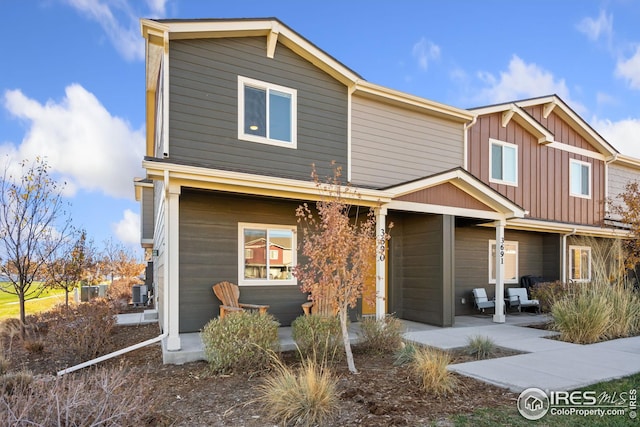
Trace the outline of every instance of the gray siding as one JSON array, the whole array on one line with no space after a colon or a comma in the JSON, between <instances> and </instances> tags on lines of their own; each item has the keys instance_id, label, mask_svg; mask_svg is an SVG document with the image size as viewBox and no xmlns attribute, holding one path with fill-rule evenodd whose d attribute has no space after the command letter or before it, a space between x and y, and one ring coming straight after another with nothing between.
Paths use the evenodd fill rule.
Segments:
<instances>
[{"instance_id":1,"label":"gray siding","mask_svg":"<svg viewBox=\"0 0 640 427\"><path fill-rule=\"evenodd\" d=\"M384 187L427 176L456 167L463 166L464 157L463 148L463 125L414 111L353 95L352 102L352 180L353 184Z\"/></svg>"},{"instance_id":2,"label":"gray siding","mask_svg":"<svg viewBox=\"0 0 640 427\"><path fill-rule=\"evenodd\" d=\"M167 284L165 280L165 267L167 254L166 247L166 239L164 214L165 210L164 191L164 185L160 182L155 181L154 184L154 201L158 215L158 221L155 225L154 238L154 249L158 250L158 254L153 260L154 295L156 306L158 310L159 321L162 330L166 331L168 326L163 323L165 319L164 315L166 308L164 305L164 296L167 291Z\"/></svg>"},{"instance_id":3,"label":"gray siding","mask_svg":"<svg viewBox=\"0 0 640 427\"><path fill-rule=\"evenodd\" d=\"M639 169L614 163L608 166L608 198L615 204L620 204L621 202L619 195L625 192L625 187L628 183L640 180L640 171ZM609 214L609 217L615 219L619 219L620 215L615 215Z\"/></svg>"},{"instance_id":4,"label":"gray siding","mask_svg":"<svg viewBox=\"0 0 640 427\"><path fill-rule=\"evenodd\" d=\"M453 231L453 218L445 216L425 215L394 215L389 218L395 225L391 232L391 250L389 298L389 311L397 314L400 318L443 326L450 326L453 322L453 307L452 303L454 260Z\"/></svg>"},{"instance_id":5,"label":"gray siding","mask_svg":"<svg viewBox=\"0 0 640 427\"><path fill-rule=\"evenodd\" d=\"M474 313L472 294L472 289L478 287L485 288L489 297L495 296L495 284L489 284L489 240L495 240L495 229L480 227L456 227L455 251L456 265L465 267L456 269L455 284L455 313L458 315ZM505 230L505 240L518 242L519 253L518 260L518 274L519 278L525 275L542 276L550 280L555 280L559 278L560 259L559 242L559 235L526 232L522 231ZM520 284L505 284L505 288L510 287L518 287ZM466 302L462 304L462 297Z\"/></svg>"},{"instance_id":6,"label":"gray siding","mask_svg":"<svg viewBox=\"0 0 640 427\"><path fill-rule=\"evenodd\" d=\"M219 315L219 302L212 292L212 285L220 281L230 281L238 284L238 222L269 224L296 225L295 210L298 204L294 202L285 202L267 198L255 199L183 189L180 199L180 332L197 332L210 320ZM293 319L302 314L301 304L306 301L306 295L301 292L298 286L240 286L240 302L266 304L270 305L269 312L275 316L282 325L289 325Z\"/></svg>"},{"instance_id":7,"label":"gray siding","mask_svg":"<svg viewBox=\"0 0 640 427\"><path fill-rule=\"evenodd\" d=\"M347 88L282 45L278 45L274 60L266 57L265 38L251 38L239 38L172 41L170 47L170 158L176 161L193 163L209 167L303 179L309 179L312 162L316 164L322 176L326 175L333 160L347 168ZM298 94L297 119L297 150L247 141L238 140L238 75L296 89Z\"/></svg>"}]
</instances>

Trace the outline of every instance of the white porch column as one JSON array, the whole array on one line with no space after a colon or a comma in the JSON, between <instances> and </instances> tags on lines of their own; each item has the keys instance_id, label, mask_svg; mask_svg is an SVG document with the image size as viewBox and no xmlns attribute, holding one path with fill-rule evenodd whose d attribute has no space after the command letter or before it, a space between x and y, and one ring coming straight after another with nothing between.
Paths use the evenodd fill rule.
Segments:
<instances>
[{"instance_id":1,"label":"white porch column","mask_svg":"<svg viewBox=\"0 0 640 427\"><path fill-rule=\"evenodd\" d=\"M505 242L504 237L505 220L500 220L495 223L496 229L496 255L495 259L496 263L495 268L496 281L495 292L495 313L492 320L497 323L503 323L507 320L505 319L504 300L504 256L505 252L504 245Z\"/></svg>"},{"instance_id":2,"label":"white porch column","mask_svg":"<svg viewBox=\"0 0 640 427\"><path fill-rule=\"evenodd\" d=\"M168 307L164 307L168 312L168 325L167 329L168 335L166 343L166 347L168 351L176 351L181 349L181 343L179 333L179 199L181 188L178 186L170 184L166 194L167 200L167 206L165 207L167 215L166 220L166 249L168 269L168 274L165 280L166 287L165 292L168 292Z\"/></svg>"},{"instance_id":3,"label":"white porch column","mask_svg":"<svg viewBox=\"0 0 640 427\"><path fill-rule=\"evenodd\" d=\"M386 243L383 239L383 237L386 233L386 219L387 209L382 207L375 210L376 220L376 239L379 245L376 256L376 299L375 303L376 311L376 317L378 320L383 319L386 313ZM379 243L382 239L384 243Z\"/></svg>"}]
</instances>

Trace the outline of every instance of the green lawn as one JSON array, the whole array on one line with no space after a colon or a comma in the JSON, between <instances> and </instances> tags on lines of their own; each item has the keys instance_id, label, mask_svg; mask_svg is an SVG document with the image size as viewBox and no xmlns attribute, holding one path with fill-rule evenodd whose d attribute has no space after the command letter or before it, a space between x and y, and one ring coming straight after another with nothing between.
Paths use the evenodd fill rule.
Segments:
<instances>
[{"instance_id":1,"label":"green lawn","mask_svg":"<svg viewBox=\"0 0 640 427\"><path fill-rule=\"evenodd\" d=\"M65 299L63 290L47 290L41 294L39 298L26 301L25 305L26 315L48 310L58 304L64 303ZM15 318L19 317L19 311L18 296L4 292L0 292L0 319L13 317ZM74 297L70 294L70 298Z\"/></svg>"},{"instance_id":2,"label":"green lawn","mask_svg":"<svg viewBox=\"0 0 640 427\"><path fill-rule=\"evenodd\" d=\"M514 401L514 405L478 410L468 415L459 415L452 418L455 426L494 426L498 425L519 426L559 426L564 427L575 426L611 427L638 426L638 419L631 419L628 414L621 416L606 416L602 417L592 416L584 417L575 415L571 416L546 414L542 419L535 421L529 421L520 415ZM622 392L628 394L631 389L640 390L640 373L620 379L597 384L579 389L586 391L596 391L598 395L606 391L610 395L620 396Z\"/></svg>"}]
</instances>

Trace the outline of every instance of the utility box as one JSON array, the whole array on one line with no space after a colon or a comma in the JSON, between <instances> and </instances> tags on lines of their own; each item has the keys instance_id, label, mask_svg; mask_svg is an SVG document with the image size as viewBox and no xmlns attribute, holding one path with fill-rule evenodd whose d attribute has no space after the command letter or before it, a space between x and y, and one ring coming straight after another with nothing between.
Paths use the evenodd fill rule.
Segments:
<instances>
[{"instance_id":1,"label":"utility box","mask_svg":"<svg viewBox=\"0 0 640 427\"><path fill-rule=\"evenodd\" d=\"M82 302L86 302L90 301L95 298L99 297L99 286L84 286L80 288L80 298Z\"/></svg>"},{"instance_id":2,"label":"utility box","mask_svg":"<svg viewBox=\"0 0 640 427\"><path fill-rule=\"evenodd\" d=\"M142 305L146 305L148 300L147 289L147 285L134 285L132 288L132 302L134 306Z\"/></svg>"}]
</instances>

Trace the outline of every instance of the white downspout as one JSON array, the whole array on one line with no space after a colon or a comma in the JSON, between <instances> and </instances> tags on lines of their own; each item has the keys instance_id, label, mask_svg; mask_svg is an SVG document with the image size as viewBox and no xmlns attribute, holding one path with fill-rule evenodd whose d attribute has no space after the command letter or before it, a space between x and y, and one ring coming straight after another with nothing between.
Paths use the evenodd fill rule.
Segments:
<instances>
[{"instance_id":1,"label":"white downspout","mask_svg":"<svg viewBox=\"0 0 640 427\"><path fill-rule=\"evenodd\" d=\"M66 374L101 362L121 355L155 343L159 342L167 336L169 332L164 332L164 333L156 337L125 348L99 357L91 360L57 372L57 376L61 376Z\"/></svg>"},{"instance_id":2,"label":"white downspout","mask_svg":"<svg viewBox=\"0 0 640 427\"><path fill-rule=\"evenodd\" d=\"M575 227L572 232L562 235L562 252L561 256L562 264L562 275L561 273L562 282L566 284L567 282L567 240L568 237L576 234L577 230Z\"/></svg>"},{"instance_id":3,"label":"white downspout","mask_svg":"<svg viewBox=\"0 0 640 427\"><path fill-rule=\"evenodd\" d=\"M468 171L468 130L475 124L477 120L477 116L474 116L471 122L463 124L463 168Z\"/></svg>"}]
</instances>

